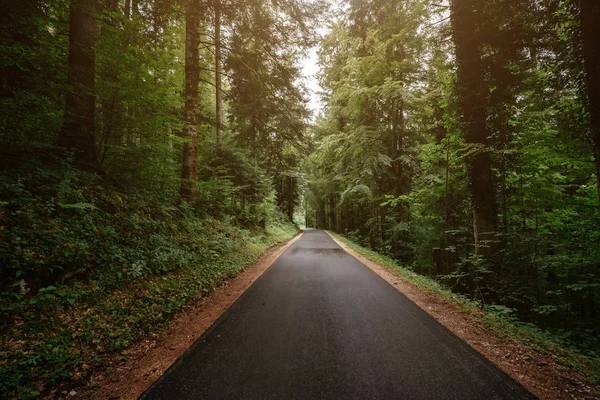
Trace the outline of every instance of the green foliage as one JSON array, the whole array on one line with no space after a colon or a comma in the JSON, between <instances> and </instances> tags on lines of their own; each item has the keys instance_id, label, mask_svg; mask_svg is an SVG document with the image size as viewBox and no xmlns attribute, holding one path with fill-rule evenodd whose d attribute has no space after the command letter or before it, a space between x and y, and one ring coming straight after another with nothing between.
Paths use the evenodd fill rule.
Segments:
<instances>
[{"instance_id":1,"label":"green foliage","mask_svg":"<svg viewBox=\"0 0 600 400\"><path fill-rule=\"evenodd\" d=\"M63 92L66 79L66 73L68 42L68 25L64 22L68 15L68 3L61 0L45 3L35 0L25 3L3 2L0 20L0 70L3 82L0 91L0 148L5 152L20 153L24 158L27 153L40 147L47 147L48 143L60 129L62 122Z\"/></svg>"},{"instance_id":2,"label":"green foliage","mask_svg":"<svg viewBox=\"0 0 600 400\"><path fill-rule=\"evenodd\" d=\"M482 81L486 95L478 99L486 116L489 146L466 144L463 117L457 101L460 94L450 21L444 8L415 0L402 3L374 0L346 3L348 12L334 22L320 46L320 82L323 89L324 114L316 126L314 150L303 166L308 178L305 194L307 226L331 229L413 268L418 273L438 278L448 287L502 313L548 330L573 349L595 356L600 350L600 320L598 312L600 297L600 225L594 160L590 143L577 4L571 1L550 2L486 0L476 4L476 35L468 45L477 47L481 60ZM490 152L495 190L488 197L496 199L497 231L474 244L472 186L465 159L484 152Z\"/></svg>"}]
</instances>

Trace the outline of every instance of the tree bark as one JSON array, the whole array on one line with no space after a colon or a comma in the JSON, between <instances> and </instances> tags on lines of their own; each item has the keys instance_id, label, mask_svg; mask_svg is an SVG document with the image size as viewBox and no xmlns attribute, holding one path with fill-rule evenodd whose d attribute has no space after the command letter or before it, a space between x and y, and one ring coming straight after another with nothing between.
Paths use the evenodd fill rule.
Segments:
<instances>
[{"instance_id":1,"label":"tree bark","mask_svg":"<svg viewBox=\"0 0 600 400\"><path fill-rule=\"evenodd\" d=\"M458 84L459 104L462 116L463 130L464 139L467 144L472 146L469 156L465 160L469 175L469 188L472 200L475 249L476 253L486 253L482 242L493 239L493 234L497 229L498 222L494 181L491 156L488 149L489 142L486 124L486 106L487 90L483 77L481 56L477 38L477 31L475 23L475 8L476 0L453 0L451 4L451 17L458 69Z\"/></svg>"},{"instance_id":2,"label":"tree bark","mask_svg":"<svg viewBox=\"0 0 600 400\"><path fill-rule=\"evenodd\" d=\"M222 141L222 89L221 91L222 84L221 61L221 20L220 5L217 0L215 8L215 84L216 92L215 96L216 102L216 144L218 149L221 145Z\"/></svg>"},{"instance_id":3,"label":"tree bark","mask_svg":"<svg viewBox=\"0 0 600 400\"><path fill-rule=\"evenodd\" d=\"M600 44L599 40L600 36L600 2L597 0L580 0L580 16L581 30L583 42L583 50L585 73L587 86L590 118L590 130L596 167L596 173L599 203L600 203Z\"/></svg>"},{"instance_id":4,"label":"tree bark","mask_svg":"<svg viewBox=\"0 0 600 400\"><path fill-rule=\"evenodd\" d=\"M94 81L95 75L95 57L94 50L96 30L95 11L95 0L72 0L70 6L70 18L68 70L69 89L66 95L65 112L63 127L57 139L57 145L74 152L75 161L80 167L93 170L97 168L97 160L94 125L95 107Z\"/></svg>"},{"instance_id":5,"label":"tree bark","mask_svg":"<svg viewBox=\"0 0 600 400\"><path fill-rule=\"evenodd\" d=\"M182 135L186 140L183 150L180 194L183 200L190 202L195 200L197 193L198 163L198 109L199 75L200 71L199 58L200 30L199 32L200 14L198 0L187 0L186 23L185 56L185 87L184 94L185 98L184 115L184 126Z\"/></svg>"},{"instance_id":6,"label":"tree bark","mask_svg":"<svg viewBox=\"0 0 600 400\"><path fill-rule=\"evenodd\" d=\"M131 16L132 18L135 16L140 16L139 4L140 0L131 0Z\"/></svg>"}]
</instances>

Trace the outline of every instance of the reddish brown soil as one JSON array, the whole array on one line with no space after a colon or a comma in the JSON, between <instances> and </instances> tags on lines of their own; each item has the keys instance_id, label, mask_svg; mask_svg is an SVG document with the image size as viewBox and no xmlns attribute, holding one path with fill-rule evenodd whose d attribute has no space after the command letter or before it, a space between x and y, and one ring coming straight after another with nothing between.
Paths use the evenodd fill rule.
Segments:
<instances>
[{"instance_id":1,"label":"reddish brown soil","mask_svg":"<svg viewBox=\"0 0 600 400\"><path fill-rule=\"evenodd\" d=\"M169 368L174 361L204 333L267 268L296 240L302 235L298 234L290 240L271 248L255 263L247 268L234 278L226 282L221 286L189 308L177 315L170 327L164 334L162 338L148 338L130 348L128 360L117 365L114 371L107 377L101 374L95 374L90 383L90 388L78 392L72 391L68 397L76 399L136 399L157 379Z\"/></svg>"},{"instance_id":2,"label":"reddish brown soil","mask_svg":"<svg viewBox=\"0 0 600 400\"><path fill-rule=\"evenodd\" d=\"M543 400L580 399L600 399L596 392L597 387L589 383L583 375L571 368L559 364L557 355L547 352L542 353L524 342L505 336L499 336L487 328L481 314L466 311L461 306L438 294L429 292L404 278L398 273L374 262L358 254L333 237L333 239L344 249L383 278L448 329L520 383L532 393Z\"/></svg>"}]
</instances>

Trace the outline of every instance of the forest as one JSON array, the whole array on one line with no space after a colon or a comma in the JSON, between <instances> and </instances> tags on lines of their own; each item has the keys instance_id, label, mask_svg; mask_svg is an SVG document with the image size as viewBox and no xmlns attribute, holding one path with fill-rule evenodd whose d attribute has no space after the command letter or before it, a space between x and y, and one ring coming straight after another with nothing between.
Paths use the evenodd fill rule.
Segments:
<instances>
[{"instance_id":1,"label":"forest","mask_svg":"<svg viewBox=\"0 0 600 400\"><path fill-rule=\"evenodd\" d=\"M155 333L186 305L240 271L268 247L294 235L301 226L333 231L391 258L506 319L536 329L554 341L600 365L600 19L600 3L593 0L344 0L31 0L0 3L0 397L34 398L84 383L94 369L109 370L111 357L126 358L129 345ZM301 64L312 49L317 49L320 110L309 108L310 91Z\"/></svg>"}]
</instances>

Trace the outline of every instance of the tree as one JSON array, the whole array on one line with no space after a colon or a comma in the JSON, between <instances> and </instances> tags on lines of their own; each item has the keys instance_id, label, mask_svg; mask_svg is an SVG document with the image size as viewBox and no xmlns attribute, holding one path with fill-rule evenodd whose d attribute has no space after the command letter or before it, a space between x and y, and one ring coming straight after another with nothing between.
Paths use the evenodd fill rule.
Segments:
<instances>
[{"instance_id":1,"label":"tree","mask_svg":"<svg viewBox=\"0 0 600 400\"><path fill-rule=\"evenodd\" d=\"M451 16L458 71L458 79L457 88L463 125L465 142L470 146L469 153L465 161L467 165L469 176L469 188L472 200L473 214L474 240L477 252L480 248L483 242L492 238L488 235L495 233L498 223L496 200L496 188L494 182L487 127L486 102L488 90L483 79L481 56L476 25L477 16L476 9L476 4L481 4L474 0L453 0L451 4Z\"/></svg>"},{"instance_id":2,"label":"tree","mask_svg":"<svg viewBox=\"0 0 600 400\"><path fill-rule=\"evenodd\" d=\"M65 107L65 116L62 130L56 143L61 147L74 151L75 160L79 165L88 169L97 169L97 159L94 129L95 103L94 81L95 77L95 59L94 48L96 32L95 0L72 0L70 7L70 18L68 72L69 89L67 93Z\"/></svg>"},{"instance_id":3,"label":"tree","mask_svg":"<svg viewBox=\"0 0 600 400\"><path fill-rule=\"evenodd\" d=\"M598 197L600 203L600 44L599 40L600 36L600 2L593 0L580 0L580 19L586 82L587 86L588 103L590 116L590 131L596 167L596 175L598 191Z\"/></svg>"},{"instance_id":4,"label":"tree","mask_svg":"<svg viewBox=\"0 0 600 400\"><path fill-rule=\"evenodd\" d=\"M215 45L215 82L216 122L216 144L218 149L222 142L222 89L221 58L221 11L220 2L217 0L215 4L215 26L214 24L215 35L214 39Z\"/></svg>"},{"instance_id":5,"label":"tree","mask_svg":"<svg viewBox=\"0 0 600 400\"><path fill-rule=\"evenodd\" d=\"M186 141L183 146L180 194L183 200L190 202L196 199L198 188L198 104L200 68L199 52L200 38L200 10L198 0L187 0L186 19L185 64L185 84L184 95L185 99L184 118L184 125L182 136Z\"/></svg>"}]
</instances>

